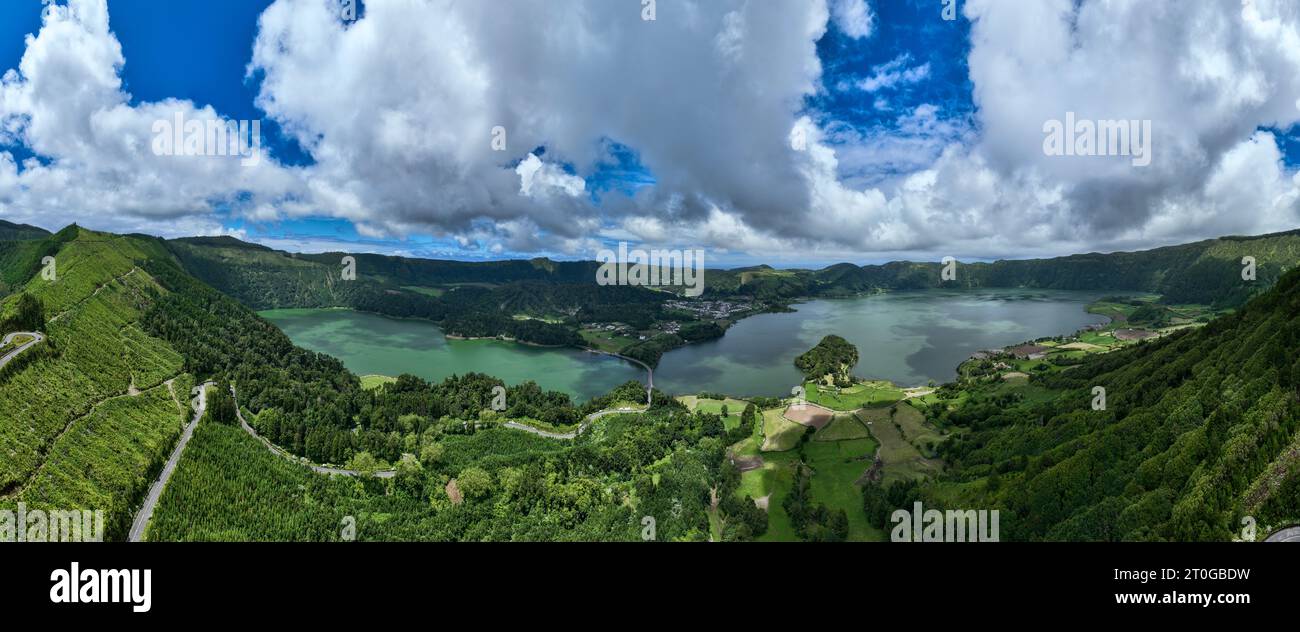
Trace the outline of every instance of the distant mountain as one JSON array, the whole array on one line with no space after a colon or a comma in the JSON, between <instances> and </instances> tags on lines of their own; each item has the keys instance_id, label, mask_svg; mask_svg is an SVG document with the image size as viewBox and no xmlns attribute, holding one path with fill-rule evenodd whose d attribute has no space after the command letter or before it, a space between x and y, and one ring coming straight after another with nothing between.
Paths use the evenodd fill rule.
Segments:
<instances>
[{"instance_id":1,"label":"distant mountain","mask_svg":"<svg viewBox=\"0 0 1300 632\"><path fill-rule=\"evenodd\" d=\"M198 279L254 309L342 307L397 317L414 317L440 322L446 334L470 337L503 337L544 345L585 346L574 325L578 322L617 321L650 327L670 294L629 286L601 287L594 283L596 264L588 262L555 262L548 260L485 262L463 262L406 258L368 254L329 253L305 255L272 250L227 237L171 240L166 245L186 271ZM354 278L345 278L345 257L352 257ZM534 319L517 319L516 315L530 316Z\"/></svg>"},{"instance_id":2,"label":"distant mountain","mask_svg":"<svg viewBox=\"0 0 1300 632\"><path fill-rule=\"evenodd\" d=\"M767 300L846 296L883 291L940 288L1023 288L1128 292L1162 294L1166 303L1199 303L1225 307L1237 306L1274 284L1282 274L1300 264L1300 230L1252 237L1226 237L1138 252L1092 253L1045 259L1003 260L990 263L958 263L954 281L942 280L943 263L899 261L876 265L837 264L818 270L779 270L764 266L725 270L709 270L706 276L705 296L748 296ZM1256 282L1242 283L1243 256L1255 258Z\"/></svg>"},{"instance_id":3,"label":"distant mountain","mask_svg":"<svg viewBox=\"0 0 1300 632\"><path fill-rule=\"evenodd\" d=\"M39 227L0 220L0 241L18 241L40 239L50 236L50 232Z\"/></svg>"},{"instance_id":4,"label":"distant mountain","mask_svg":"<svg viewBox=\"0 0 1300 632\"><path fill-rule=\"evenodd\" d=\"M819 270L777 269L764 265L725 270L711 268L705 275L705 296L715 298L738 297L770 301L787 301L798 298L847 296L884 291L935 288L1024 288L1156 293L1169 303L1201 303L1224 307L1238 306L1276 281L1283 273L1300 263L1300 230L1252 237L1227 237L1137 252L1089 253L1046 259L1002 260L990 263L958 263L954 281L942 281L942 263L904 261L862 266L842 262ZM334 283L347 253L290 254L228 237L175 239L167 243L192 273L255 308L343 305L360 300L345 294L358 290ZM495 286L523 282L558 285L595 285L597 262L558 262L547 259L471 262L425 259L354 253L357 275L393 291L414 287ZM1242 283L1242 257L1255 258L1256 283ZM667 292L681 294L682 288L664 287ZM575 306L555 306L558 312Z\"/></svg>"}]
</instances>

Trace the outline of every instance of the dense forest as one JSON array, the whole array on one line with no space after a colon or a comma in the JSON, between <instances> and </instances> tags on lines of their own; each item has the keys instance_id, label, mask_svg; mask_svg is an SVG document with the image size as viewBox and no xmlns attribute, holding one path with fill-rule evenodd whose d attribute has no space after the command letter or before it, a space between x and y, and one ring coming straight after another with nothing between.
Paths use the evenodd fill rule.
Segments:
<instances>
[{"instance_id":1,"label":"dense forest","mask_svg":"<svg viewBox=\"0 0 1300 632\"><path fill-rule=\"evenodd\" d=\"M655 406L646 414L607 417L597 429L569 442L541 438L527 433L474 423L474 414L411 426L418 442L396 462L397 473L392 479L325 477L275 455L238 428L209 419L203 421L163 497L148 536L150 540L249 540L332 541L343 540L574 541L707 540L710 491L715 485L734 485L739 475L725 457L721 423L716 415L689 413L678 403L657 393ZM729 539L746 539L766 528L766 514L749 502L729 501L720 510L735 513ZM381 388L378 400L415 402L433 396L427 385L409 377ZM640 384L630 383L606 396L613 401L641 390ZM448 392L463 392L465 384L452 380L432 388Z\"/></svg>"},{"instance_id":2,"label":"dense forest","mask_svg":"<svg viewBox=\"0 0 1300 632\"><path fill-rule=\"evenodd\" d=\"M958 264L955 281L942 281L940 262L894 262L878 265L837 264L818 270L778 270L765 266L728 270L709 270L706 276L705 297L745 295L769 300L819 296L845 296L882 291L939 288L1029 288L1077 290L1124 291L1161 294L1167 304L1195 303L1234 308L1272 285L1300 259L1300 231L1251 237L1228 237L1137 252L1093 253L1046 259L1007 260ZM1242 285L1243 257L1253 257L1256 263L1256 283Z\"/></svg>"},{"instance_id":3,"label":"dense forest","mask_svg":"<svg viewBox=\"0 0 1300 632\"><path fill-rule=\"evenodd\" d=\"M161 290L134 262L167 255L152 241L94 233L72 226L56 235L33 239L29 253L36 258L20 265L32 275L0 303L0 320L9 331L40 331L46 337L5 366L0 378L0 455L0 507L10 508L21 502L32 508L92 507L105 511L107 538L124 538L134 508L174 444L189 407L182 403L193 380L183 369L181 356L165 342L149 336L140 325L141 313ZM57 254L57 277L45 278L38 270L45 252Z\"/></svg>"}]
</instances>

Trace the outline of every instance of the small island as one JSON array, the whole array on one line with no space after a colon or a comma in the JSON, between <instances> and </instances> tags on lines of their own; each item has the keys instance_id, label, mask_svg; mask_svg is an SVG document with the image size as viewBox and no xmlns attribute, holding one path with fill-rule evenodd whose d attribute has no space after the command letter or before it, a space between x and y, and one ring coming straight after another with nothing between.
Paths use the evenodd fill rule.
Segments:
<instances>
[{"instance_id":1,"label":"small island","mask_svg":"<svg viewBox=\"0 0 1300 632\"><path fill-rule=\"evenodd\" d=\"M829 386L848 387L854 385L852 371L859 359L857 348L839 335L827 335L814 348L796 358L793 363L804 375L807 380L825 384Z\"/></svg>"}]
</instances>

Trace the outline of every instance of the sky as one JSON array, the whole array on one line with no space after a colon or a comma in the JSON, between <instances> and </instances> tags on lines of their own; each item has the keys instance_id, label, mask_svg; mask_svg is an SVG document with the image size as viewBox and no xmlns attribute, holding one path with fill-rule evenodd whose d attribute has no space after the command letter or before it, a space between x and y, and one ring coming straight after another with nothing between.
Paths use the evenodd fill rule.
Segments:
<instances>
[{"instance_id":1,"label":"sky","mask_svg":"<svg viewBox=\"0 0 1300 632\"><path fill-rule=\"evenodd\" d=\"M709 266L768 264L780 267L912 260L1021 258L1148 248L1231 234L1255 234L1300 228L1300 3L1286 0L1210 0L1195 3L1140 0L588 0L465 2L450 0L69 0L0 2L0 219L57 229L73 221L94 229L176 236L225 234L293 251L341 250L469 260L533 257L588 259L621 241L648 248L704 249ZM1070 136L1109 121L1133 121L1132 140L1148 139L1145 164L1131 155L1069 155L1050 142L1052 122L1075 121ZM253 160L185 127L227 121L259 130Z\"/></svg>"}]
</instances>

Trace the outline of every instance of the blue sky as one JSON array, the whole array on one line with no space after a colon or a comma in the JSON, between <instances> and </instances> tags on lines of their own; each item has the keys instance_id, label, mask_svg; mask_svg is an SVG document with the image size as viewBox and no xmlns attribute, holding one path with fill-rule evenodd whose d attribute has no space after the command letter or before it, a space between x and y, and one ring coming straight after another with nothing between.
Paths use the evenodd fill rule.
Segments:
<instances>
[{"instance_id":1,"label":"blue sky","mask_svg":"<svg viewBox=\"0 0 1300 632\"><path fill-rule=\"evenodd\" d=\"M246 75L259 16L272 0L213 2L206 0L168 0L163 11L155 0L109 0L110 23L127 61L121 73L125 89L136 103L175 98L192 100L197 106L210 105L230 119L263 119L263 136L274 159L290 165L312 165L313 159L254 104L262 74ZM856 40L831 27L818 43L817 52L825 68L827 91L807 100L807 111L823 122L834 121L864 133L896 131L898 114L926 103L938 105L944 117L965 121L973 110L965 60L968 31L967 21L935 22L928 1L902 0L876 5L875 31L871 40ZM410 234L401 239L366 239L347 220L317 216L265 223L230 217L222 219L224 226L244 231L248 236L287 243L336 240L373 248L400 249L452 257L478 257L482 253L458 250L454 240L438 240L422 234ZM655 175L641 164L636 149L608 140L609 152L615 160L584 176L591 199L597 203L608 195L629 195L655 183ZM16 68L24 50L22 37L39 29L41 4L38 0L0 3L0 67ZM868 79L877 68L901 58L909 69L928 64L929 72L922 80L881 87L868 95L841 85ZM900 174L895 165L849 174L873 181ZM8 147L22 159L32 154L20 145ZM738 265L763 262L759 259L735 257ZM880 99L887 101L886 108L875 107Z\"/></svg>"},{"instance_id":2,"label":"blue sky","mask_svg":"<svg viewBox=\"0 0 1300 632\"><path fill-rule=\"evenodd\" d=\"M672 0L661 2L662 18L641 53L623 32L617 37L634 69L617 78L586 76L609 67L584 56L569 76L546 31L566 26L566 15L519 16L501 42L473 41L484 67L464 78L428 59L458 52L435 32L404 46L429 46L410 68L390 51L356 48L376 60L335 95L312 95L311 72L347 74L349 61L330 52L368 36L357 24L384 31L376 41L400 41L403 22L440 26L380 3L362 9L362 22L324 33L311 32L308 0L281 0L298 14L281 13L268 28L301 49L265 49L257 60L258 20L274 1L108 0L109 26L126 61L119 74L129 107L145 110L168 99L186 100L228 119L258 119L274 170L223 189L209 181L186 202L162 201L151 208L148 190L85 222L113 229L172 218L159 232L221 230L290 250L352 249L466 259L536 256L588 258L591 246L621 239L714 247L725 264L815 265L837 260L871 262L949 252L968 258L1060 254L1080 250L1153 246L1203 236L1286 226L1292 202L1285 184L1300 163L1300 134L1292 114L1261 105L1223 141L1224 129L1165 127L1211 156L1173 165L1133 187L1133 177L1090 162L1084 169L1037 165L1037 117L1014 114L1022 103L1043 102L1044 118L1066 108L1087 109L1093 96L1061 96L1083 77L1097 77L1098 68L1066 68L1031 78L1040 43L975 36L969 14L943 21L938 0L829 0L830 18L811 49L821 68L809 88L797 62L783 77L780 63L803 54L788 32L759 42L763 21L797 26L801 3L778 7L791 15L769 17L738 3L717 34L682 27ZM396 124L435 135L467 124L428 110L476 89L475 75L493 80L481 106L467 100L455 113L493 112L516 129L540 107L545 131L525 130L525 150L483 160L454 147L370 147ZM1278 206L1252 223L1226 221L1212 211L1241 193L1226 185L1188 197L1221 162L1251 172L1250 131L1270 133L1279 153ZM664 84L650 81L665 45L717 53L735 36L758 78L700 90L735 71L704 67L697 83ZM41 30L41 1L0 2L0 68L17 68L26 50L23 37ZM806 116L828 154L808 160L774 151L770 142L735 137L770 130L771 114L784 110L793 125ZM1019 19L1050 26L1051 18L990 3L971 1L986 30ZM22 175L24 159L36 157L45 168L79 164L68 156L35 154L20 138L0 139ZM1137 93L1107 101L1119 112L1168 114L1168 107ZM347 141L349 106L377 120L372 133ZM990 91L976 104L977 81L1021 82L1024 96ZM19 208L10 216L57 228L67 215ZM1061 50L1105 52L1106 34L1075 33L1079 40ZM595 37L629 28L607 3ZM1205 208L1200 225L1162 216L1188 204ZM640 107L683 108L641 129ZM106 168L91 173L108 191L119 191L122 175ZM474 7L457 7L465 32L479 28ZM1168 53L1156 47L1125 52L1138 63ZM540 72L557 74L522 90L509 87ZM993 52L972 69L973 40ZM1013 211L1024 226L987 229ZM690 74L698 64L686 58L667 77ZM554 54L548 67L525 69L533 58ZM1237 21L1231 11L1188 20ZM1074 11L1113 9L1096 3L1074 3ZM1139 192L1113 200L1095 190ZM1044 27L1021 32L1026 39L1052 32ZM564 85L579 93L558 97L549 91ZM447 93L429 98L427 89L445 84ZM787 50L786 58L763 58L771 50ZM605 109L580 113L586 101ZM1030 142L1006 141L1025 131ZM530 163L537 171L513 176ZM268 71L281 80L268 88ZM306 46L316 36L328 45Z\"/></svg>"}]
</instances>

